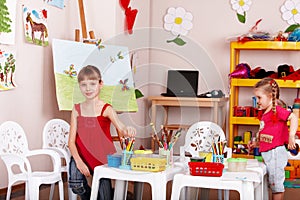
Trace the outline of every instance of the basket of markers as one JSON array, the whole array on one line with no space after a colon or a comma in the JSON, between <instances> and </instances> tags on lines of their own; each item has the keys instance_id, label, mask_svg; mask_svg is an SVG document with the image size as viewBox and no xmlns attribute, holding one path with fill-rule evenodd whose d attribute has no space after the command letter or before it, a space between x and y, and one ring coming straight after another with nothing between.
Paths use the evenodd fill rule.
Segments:
<instances>
[{"instance_id":1,"label":"basket of markers","mask_svg":"<svg viewBox=\"0 0 300 200\"><path fill-rule=\"evenodd\" d=\"M189 162L188 164L189 166L190 174L194 176L211 176L218 177L222 176L222 173L224 166L222 163L208 162Z\"/></svg>"},{"instance_id":2,"label":"basket of markers","mask_svg":"<svg viewBox=\"0 0 300 200\"><path fill-rule=\"evenodd\" d=\"M155 172L164 171L166 168L166 159L162 158L148 157L133 157L135 158L131 158L131 169L133 170L142 171L146 171Z\"/></svg>"},{"instance_id":3,"label":"basket of markers","mask_svg":"<svg viewBox=\"0 0 300 200\"><path fill-rule=\"evenodd\" d=\"M222 176L222 174L224 167L224 163L223 165L224 159L224 142L218 142L212 144L212 148L213 152L212 153L213 155L212 162L205 162L205 159L202 160L202 162L194 162L192 161L188 163L189 167L190 174L194 176L209 176L218 177Z\"/></svg>"}]
</instances>

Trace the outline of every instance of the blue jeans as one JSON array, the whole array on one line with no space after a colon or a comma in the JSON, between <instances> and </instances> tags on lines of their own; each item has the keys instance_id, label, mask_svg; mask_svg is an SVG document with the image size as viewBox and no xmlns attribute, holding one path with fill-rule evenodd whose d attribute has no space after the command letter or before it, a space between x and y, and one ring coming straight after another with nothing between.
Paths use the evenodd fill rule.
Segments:
<instances>
[{"instance_id":1,"label":"blue jeans","mask_svg":"<svg viewBox=\"0 0 300 200\"><path fill-rule=\"evenodd\" d=\"M87 180L85 176L79 171L73 158L74 157L71 157L69 171L70 176L69 179L69 186L72 190L74 194L76 194L80 196L81 200L90 200L91 193L91 189L87 182ZM109 200L113 199L113 192L112 188L111 181L110 179L103 178L99 180L99 187L97 200Z\"/></svg>"}]
</instances>

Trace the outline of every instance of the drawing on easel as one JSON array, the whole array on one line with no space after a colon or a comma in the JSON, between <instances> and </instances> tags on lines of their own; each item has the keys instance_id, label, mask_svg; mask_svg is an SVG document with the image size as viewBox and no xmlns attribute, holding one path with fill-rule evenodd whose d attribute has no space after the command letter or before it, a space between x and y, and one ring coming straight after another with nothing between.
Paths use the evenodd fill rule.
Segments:
<instances>
[{"instance_id":1,"label":"drawing on easel","mask_svg":"<svg viewBox=\"0 0 300 200\"><path fill-rule=\"evenodd\" d=\"M72 110L74 104L79 103L84 101L84 98L79 89L77 81L77 75L81 68L87 65L93 65L99 68L104 84L100 94L101 98L106 102L112 105L116 111L123 112L136 112L138 109L135 93L134 82L130 64L129 52L127 47L101 44L104 46L100 51L97 45L83 43L65 40L53 39L53 53L54 69L56 88L56 93L59 110Z\"/></svg>"},{"instance_id":2,"label":"drawing on easel","mask_svg":"<svg viewBox=\"0 0 300 200\"><path fill-rule=\"evenodd\" d=\"M13 89L17 86L16 85L14 81L15 76L14 75L16 67L15 62L16 62L15 57L16 57L14 52L7 51L0 49L0 91L4 91Z\"/></svg>"},{"instance_id":3,"label":"drawing on easel","mask_svg":"<svg viewBox=\"0 0 300 200\"><path fill-rule=\"evenodd\" d=\"M32 10L25 6L23 6L23 20L24 26L25 38L27 42L42 46L48 46L48 36L47 17L47 10L45 9L39 10L41 11L34 9Z\"/></svg>"}]
</instances>

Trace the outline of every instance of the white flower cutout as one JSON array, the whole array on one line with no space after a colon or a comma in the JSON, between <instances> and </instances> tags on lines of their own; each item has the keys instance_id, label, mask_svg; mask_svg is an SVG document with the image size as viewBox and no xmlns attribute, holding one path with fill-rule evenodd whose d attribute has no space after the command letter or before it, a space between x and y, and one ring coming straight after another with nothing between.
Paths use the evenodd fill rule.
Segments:
<instances>
[{"instance_id":1,"label":"white flower cutout","mask_svg":"<svg viewBox=\"0 0 300 200\"><path fill-rule=\"evenodd\" d=\"M282 18L289 24L291 25L294 24L300 24L300 0L286 0L282 6L281 6L280 10L282 14Z\"/></svg>"},{"instance_id":2,"label":"white flower cutout","mask_svg":"<svg viewBox=\"0 0 300 200\"><path fill-rule=\"evenodd\" d=\"M187 35L188 31L192 29L193 26L192 21L193 17L191 13L186 11L184 8L180 7L174 8L175 7L170 7L169 9L168 7L167 13L164 17L164 29L171 32L172 34L177 36L180 35Z\"/></svg>"},{"instance_id":3,"label":"white flower cutout","mask_svg":"<svg viewBox=\"0 0 300 200\"><path fill-rule=\"evenodd\" d=\"M249 10L252 3L252 1L250 0L230 0L231 5L233 10L235 10L237 14L238 20L243 23L245 23L246 19L246 12Z\"/></svg>"}]
</instances>

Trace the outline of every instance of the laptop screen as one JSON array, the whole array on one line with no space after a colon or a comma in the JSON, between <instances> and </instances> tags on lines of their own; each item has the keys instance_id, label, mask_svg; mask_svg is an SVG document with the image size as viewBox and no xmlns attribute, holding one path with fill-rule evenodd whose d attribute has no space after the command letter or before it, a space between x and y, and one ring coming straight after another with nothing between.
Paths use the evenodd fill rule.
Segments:
<instances>
[{"instance_id":1,"label":"laptop screen","mask_svg":"<svg viewBox=\"0 0 300 200\"><path fill-rule=\"evenodd\" d=\"M199 71L191 70L168 70L167 85L167 94L169 94L172 96L194 97L197 96L198 89L198 85Z\"/></svg>"}]
</instances>

